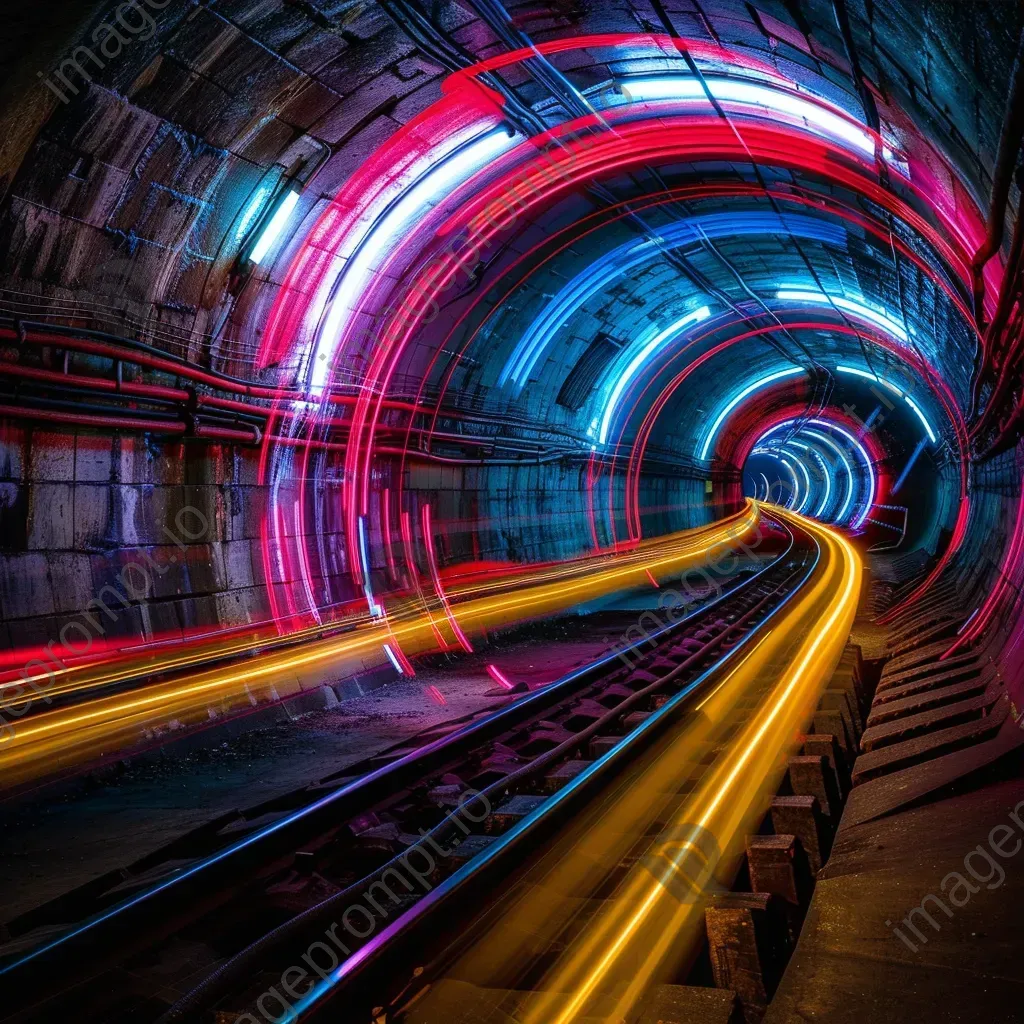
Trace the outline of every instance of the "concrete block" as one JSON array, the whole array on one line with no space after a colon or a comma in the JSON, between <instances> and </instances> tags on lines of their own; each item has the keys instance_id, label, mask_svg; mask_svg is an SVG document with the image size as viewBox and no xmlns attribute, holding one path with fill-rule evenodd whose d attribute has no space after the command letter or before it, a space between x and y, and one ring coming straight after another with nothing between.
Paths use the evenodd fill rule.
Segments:
<instances>
[{"instance_id":1,"label":"concrete block","mask_svg":"<svg viewBox=\"0 0 1024 1024\"><path fill-rule=\"evenodd\" d=\"M27 543L28 531L28 487L11 481L0 481L0 548L7 550L23 550Z\"/></svg>"},{"instance_id":2,"label":"concrete block","mask_svg":"<svg viewBox=\"0 0 1024 1024\"><path fill-rule=\"evenodd\" d=\"M153 579L152 594L153 598L164 599L184 595L192 590L184 555L176 546L166 546L137 549L132 556L132 560L149 567Z\"/></svg>"},{"instance_id":3,"label":"concrete block","mask_svg":"<svg viewBox=\"0 0 1024 1024\"><path fill-rule=\"evenodd\" d=\"M765 893L727 893L713 896L706 909L705 916L712 969L716 987L733 991L742 1005L747 1019L759 1019L778 983L789 949L788 932L777 898Z\"/></svg>"},{"instance_id":4,"label":"concrete block","mask_svg":"<svg viewBox=\"0 0 1024 1024\"><path fill-rule=\"evenodd\" d=\"M111 488L104 485L76 484L74 499L73 548L79 551L93 551L107 548L112 544L114 536L111 503Z\"/></svg>"},{"instance_id":5,"label":"concrete block","mask_svg":"<svg viewBox=\"0 0 1024 1024\"><path fill-rule=\"evenodd\" d=\"M295 717L300 715L323 710L338 705L338 700L333 691L328 686L321 686L314 689L302 692L297 695L286 700L285 705L291 717ZM330 693L330 698L326 695Z\"/></svg>"},{"instance_id":6,"label":"concrete block","mask_svg":"<svg viewBox=\"0 0 1024 1024\"><path fill-rule=\"evenodd\" d=\"M113 439L107 435L78 435L75 441L75 458L74 479L75 483L109 483L113 478Z\"/></svg>"},{"instance_id":7,"label":"concrete block","mask_svg":"<svg viewBox=\"0 0 1024 1024\"><path fill-rule=\"evenodd\" d=\"M541 785L546 793L554 793L570 782L585 770L593 762L582 760L570 760L560 765L545 776Z\"/></svg>"},{"instance_id":8,"label":"concrete block","mask_svg":"<svg viewBox=\"0 0 1024 1024\"><path fill-rule=\"evenodd\" d=\"M46 556L35 552L0 556L0 605L4 619L8 621L30 617L54 614L54 603Z\"/></svg>"},{"instance_id":9,"label":"concrete block","mask_svg":"<svg viewBox=\"0 0 1024 1024\"><path fill-rule=\"evenodd\" d=\"M188 591L194 594L210 594L222 589L221 578L223 571L219 574L213 544L203 544L201 545L190 545L185 552L179 552L179 559L185 565L188 579Z\"/></svg>"},{"instance_id":10,"label":"concrete block","mask_svg":"<svg viewBox=\"0 0 1024 1024\"><path fill-rule=\"evenodd\" d=\"M850 767L841 749L835 736L830 733L813 733L803 736L801 753L806 756L815 756L822 755L826 757L835 776L837 786L841 796L845 796L849 789Z\"/></svg>"},{"instance_id":11,"label":"concrete block","mask_svg":"<svg viewBox=\"0 0 1024 1024\"><path fill-rule=\"evenodd\" d=\"M804 850L812 877L816 877L827 858L830 847L830 837L828 827L823 817L816 797L809 795L777 796L773 798L770 809L772 825L776 833L794 835Z\"/></svg>"},{"instance_id":12,"label":"concrete block","mask_svg":"<svg viewBox=\"0 0 1024 1024\"><path fill-rule=\"evenodd\" d=\"M796 795L808 795L816 797L823 813L828 817L833 825L838 822L841 806L839 794L834 779L834 775L825 756L796 756L789 760L788 767L791 788Z\"/></svg>"},{"instance_id":13,"label":"concrete block","mask_svg":"<svg viewBox=\"0 0 1024 1024\"><path fill-rule=\"evenodd\" d=\"M182 519L190 535L182 538L193 542L200 540L211 541L224 538L223 525L226 519L226 510L223 504L223 497L219 488L211 485L186 485L182 490L183 503L182 508L197 510L198 514L189 512L189 519ZM194 535L202 530L205 522L205 530L199 538ZM168 528L175 529L174 516Z\"/></svg>"},{"instance_id":14,"label":"concrete block","mask_svg":"<svg viewBox=\"0 0 1024 1024\"><path fill-rule=\"evenodd\" d=\"M837 710L842 714L850 736L855 744L863 729L863 719L858 708L855 696L840 688L830 687L822 694L819 704L819 709L830 710Z\"/></svg>"},{"instance_id":15,"label":"concrete block","mask_svg":"<svg viewBox=\"0 0 1024 1024\"><path fill-rule=\"evenodd\" d=\"M35 483L29 488L28 503L28 546L30 550L61 551L71 550L74 545L74 516L73 485L69 483Z\"/></svg>"},{"instance_id":16,"label":"concrete block","mask_svg":"<svg viewBox=\"0 0 1024 1024\"><path fill-rule=\"evenodd\" d=\"M82 554L63 553L50 555L49 568L55 611L65 613L73 613L84 609L95 593L93 585L90 556Z\"/></svg>"},{"instance_id":17,"label":"concrete block","mask_svg":"<svg viewBox=\"0 0 1024 1024\"><path fill-rule=\"evenodd\" d=\"M462 838L458 845L453 847L447 860L452 870L456 870L464 864L486 850L488 846L497 840L497 836L471 834Z\"/></svg>"},{"instance_id":18,"label":"concrete block","mask_svg":"<svg viewBox=\"0 0 1024 1024\"><path fill-rule=\"evenodd\" d=\"M862 725L865 713L870 703L867 687L862 677L855 668L852 657L847 661L841 662L837 668L830 683L830 688L842 689L850 696L851 704L858 713Z\"/></svg>"},{"instance_id":19,"label":"concrete block","mask_svg":"<svg viewBox=\"0 0 1024 1024\"><path fill-rule=\"evenodd\" d=\"M519 794L508 798L489 815L484 824L484 831L488 834L500 834L517 824L545 802L548 797Z\"/></svg>"},{"instance_id":20,"label":"concrete block","mask_svg":"<svg viewBox=\"0 0 1024 1024\"><path fill-rule=\"evenodd\" d=\"M765 892L779 897L785 904L795 908L806 907L809 897L810 874L806 856L795 836L790 834L748 836L746 846L751 885L755 892Z\"/></svg>"},{"instance_id":21,"label":"concrete block","mask_svg":"<svg viewBox=\"0 0 1024 1024\"><path fill-rule=\"evenodd\" d=\"M596 736L591 739L588 749L589 757L596 761L622 741L622 737L608 736Z\"/></svg>"},{"instance_id":22,"label":"concrete block","mask_svg":"<svg viewBox=\"0 0 1024 1024\"><path fill-rule=\"evenodd\" d=\"M831 734L835 736L847 763L851 763L856 754L856 743L850 732L847 720L839 710L817 710L813 718L813 727L815 733Z\"/></svg>"},{"instance_id":23,"label":"concrete block","mask_svg":"<svg viewBox=\"0 0 1024 1024\"><path fill-rule=\"evenodd\" d=\"M162 601L157 600L149 602L146 606L150 628L155 636L161 636L168 635L172 636L181 634L181 624L177 614L176 602Z\"/></svg>"},{"instance_id":24,"label":"concrete block","mask_svg":"<svg viewBox=\"0 0 1024 1024\"><path fill-rule=\"evenodd\" d=\"M28 478L32 483L47 482L70 482L74 480L75 453L75 444L74 435L32 429L30 436L31 453L27 460Z\"/></svg>"},{"instance_id":25,"label":"concrete block","mask_svg":"<svg viewBox=\"0 0 1024 1024\"><path fill-rule=\"evenodd\" d=\"M225 592L214 595L218 618L221 625L241 625L251 621L249 605L244 592Z\"/></svg>"}]
</instances>

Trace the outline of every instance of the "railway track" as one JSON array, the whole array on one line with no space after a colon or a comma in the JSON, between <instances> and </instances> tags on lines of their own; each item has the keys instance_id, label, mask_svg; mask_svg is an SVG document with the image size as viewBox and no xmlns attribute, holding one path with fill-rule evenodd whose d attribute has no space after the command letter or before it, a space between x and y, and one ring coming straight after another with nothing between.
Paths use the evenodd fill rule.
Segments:
<instances>
[{"instance_id":1,"label":"railway track","mask_svg":"<svg viewBox=\"0 0 1024 1024\"><path fill-rule=\"evenodd\" d=\"M268 1015L266 995L332 926L340 949L335 966L355 1020L373 1020L376 1008L396 1002L414 977L402 955L431 926L436 938L459 924L451 911L456 892L458 905L519 865L529 850L588 804L648 751L726 666L741 658L749 640L799 590L814 570L819 549L799 527L765 514L782 552L764 567L743 569L724 593L632 649L626 659L611 655L529 696L415 749L398 749L280 800L211 823L114 877L107 877L9 923L0 975L7 993L4 1020L34 1020L73 1012L78 1020L186 1022L281 1019L281 1006ZM305 973L312 979L323 973L327 956L323 953ZM403 982L382 995L381 975ZM319 998L307 1007L313 1017L323 1012Z\"/></svg>"}]
</instances>

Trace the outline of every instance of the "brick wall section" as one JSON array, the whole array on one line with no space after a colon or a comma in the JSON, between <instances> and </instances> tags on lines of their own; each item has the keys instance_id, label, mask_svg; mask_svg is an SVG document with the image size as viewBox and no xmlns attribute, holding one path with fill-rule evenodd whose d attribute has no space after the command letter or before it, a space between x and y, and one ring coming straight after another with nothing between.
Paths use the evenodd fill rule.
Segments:
<instances>
[{"instance_id":1,"label":"brick wall section","mask_svg":"<svg viewBox=\"0 0 1024 1024\"><path fill-rule=\"evenodd\" d=\"M182 446L157 446L138 436L105 437L87 433L71 435L7 426L0 431L0 610L3 620L0 645L21 647L56 639L62 625L82 612L108 586L131 598L128 609L110 599L117 620L100 617L110 637L173 634L199 627L240 624L267 616L258 544L263 492L255 486L256 454L212 446L182 452ZM148 567L152 589L143 595L144 577L128 575L138 594L125 587L122 574L129 562ZM179 512L187 507L199 510L200 515Z\"/></svg>"}]
</instances>

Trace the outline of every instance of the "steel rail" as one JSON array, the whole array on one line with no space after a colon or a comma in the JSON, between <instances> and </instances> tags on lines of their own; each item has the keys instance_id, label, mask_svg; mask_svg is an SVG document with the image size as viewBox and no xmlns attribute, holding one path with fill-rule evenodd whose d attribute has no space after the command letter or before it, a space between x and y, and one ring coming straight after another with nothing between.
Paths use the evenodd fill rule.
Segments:
<instances>
[{"instance_id":1,"label":"steel rail","mask_svg":"<svg viewBox=\"0 0 1024 1024\"><path fill-rule=\"evenodd\" d=\"M444 881L353 954L295 1006L291 1019L306 1022L336 1020L334 999L343 994L355 1020L383 1002L379 986L371 984L382 977L396 980L404 993L403 977L422 983L431 970L431 965L409 971L409 957L423 957L421 940L430 925L439 933L453 931L452 919L440 925L437 917L447 909L455 920L463 916L467 907L475 907L474 894L494 898L490 888L501 870L531 854L553 829L565 824L566 816L574 813L665 729L704 685L748 650L756 636L795 598L813 574L821 557L820 546L812 539L817 551L809 566L800 566L775 589L786 591L781 601L733 646L609 751L475 858ZM176 1024L189 1018L166 1015L159 1024ZM787 555L795 542L792 533Z\"/></svg>"},{"instance_id":2,"label":"steel rail","mask_svg":"<svg viewBox=\"0 0 1024 1024\"><path fill-rule=\"evenodd\" d=\"M232 982L248 979L256 969L259 959L320 925L329 924L332 917L358 894L365 891L385 872L401 864L404 853L393 858L366 876L259 939L222 966L160 1018L160 1024L183 1024L224 995ZM672 670L617 704L587 726L511 774L500 779L484 789L473 799L499 799L571 755L590 739L611 727L614 722L677 680L721 647L727 646L731 635L741 633L746 625L786 583L782 583L757 600L755 604ZM447 841L453 832L455 811L423 836L438 842ZM775 567L792 549L792 539L786 552L768 568ZM748 594L752 579L741 588ZM693 683L685 691L692 692Z\"/></svg>"},{"instance_id":3,"label":"steel rail","mask_svg":"<svg viewBox=\"0 0 1024 1024\"><path fill-rule=\"evenodd\" d=\"M615 652L566 676L550 686L350 782L339 785L338 789L202 860L172 878L152 886L109 909L105 909L61 935L0 966L0 977L26 999L44 983L43 991L52 987L52 977L71 978L114 965L127 943L136 948L141 934L156 940L174 932L200 908L206 912L227 901L242 883L262 877L285 864L301 846L398 791L421 780L425 774L449 762L458 750L468 750L503 735L577 695L585 687L600 681L619 660ZM748 592L788 554L788 550L760 570L680 620L629 646L635 649L649 640L662 641Z\"/></svg>"}]
</instances>

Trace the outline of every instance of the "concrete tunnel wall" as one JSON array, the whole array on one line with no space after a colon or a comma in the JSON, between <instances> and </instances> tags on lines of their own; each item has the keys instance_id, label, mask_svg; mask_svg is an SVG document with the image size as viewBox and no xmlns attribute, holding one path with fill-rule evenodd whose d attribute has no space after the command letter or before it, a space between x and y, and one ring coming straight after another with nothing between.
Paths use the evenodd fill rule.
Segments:
<instances>
[{"instance_id":1,"label":"concrete tunnel wall","mask_svg":"<svg viewBox=\"0 0 1024 1024\"><path fill-rule=\"evenodd\" d=\"M154 37L134 40L66 105L35 79L112 13L114 4L48 6L27 14L25 30L8 36L20 59L4 90L0 122L0 297L67 322L139 337L200 367L249 376L262 325L289 254L255 275L239 296L226 292L238 246L237 229L254 189L300 161L316 168L302 220L307 227L364 157L437 97L443 74L375 4L336 3L313 11L285 3L229 5L227 12L172 3L155 12ZM252 621L266 614L265 581L256 546L265 496L256 489L255 449L42 429L10 421L0 432L0 598L5 646L46 642L144 549L154 560L173 554L162 531L187 504L204 510L212 530L160 578L156 599L135 604L109 630L134 635ZM866 76L890 93L943 145L979 197L988 194L1005 98L997 88L1012 60L1020 12L935 3L850 5L853 28ZM586 548L589 526L579 511L580 468L556 465L519 469L462 469L457 480L429 470L415 486L455 523L478 519L487 525L452 541L449 558L561 558ZM830 2L711 5L679 0L666 6L683 30L834 75L819 56L845 63ZM555 4L552 14L532 15L528 5L509 5L535 39L652 27L652 10L638 3ZM501 48L495 34L472 12L455 3L440 5L441 21L460 45L481 56ZM695 506L704 481L648 474L643 504ZM986 497L985 526L1016 509L1013 493ZM695 524L693 519L654 512L644 525L653 532ZM43 42L32 20L65 19L66 35ZM324 584L336 601L351 596L351 585L339 577ZM546 531L521 523L533 512L560 520ZM535 502L524 515L523 496Z\"/></svg>"}]
</instances>

